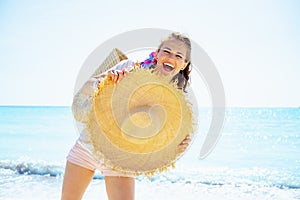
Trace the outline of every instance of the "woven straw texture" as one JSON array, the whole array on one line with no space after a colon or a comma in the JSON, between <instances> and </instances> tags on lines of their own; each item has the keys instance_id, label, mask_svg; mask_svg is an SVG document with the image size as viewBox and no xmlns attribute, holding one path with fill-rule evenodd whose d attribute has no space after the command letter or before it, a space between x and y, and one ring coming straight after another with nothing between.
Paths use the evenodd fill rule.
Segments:
<instances>
[{"instance_id":1,"label":"woven straw texture","mask_svg":"<svg viewBox=\"0 0 300 200\"><path fill-rule=\"evenodd\" d=\"M179 151L178 145L182 142L185 137L193 132L193 118L191 106L184 93L180 90L166 78L155 75L148 70L142 69L135 69L130 73L116 85L108 78L101 82L98 87L98 91L94 98L93 107L89 113L88 118L87 128L94 150L94 154L99 160L103 160L105 165L122 172L138 175L143 174L151 176L157 172L163 171L174 164L183 152Z\"/></svg>"}]
</instances>

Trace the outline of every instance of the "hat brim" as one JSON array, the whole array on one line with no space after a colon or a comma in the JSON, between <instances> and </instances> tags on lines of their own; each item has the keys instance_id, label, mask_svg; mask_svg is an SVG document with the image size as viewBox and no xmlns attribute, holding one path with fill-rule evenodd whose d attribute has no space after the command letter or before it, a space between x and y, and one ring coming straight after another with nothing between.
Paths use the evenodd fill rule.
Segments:
<instances>
[{"instance_id":1,"label":"hat brim","mask_svg":"<svg viewBox=\"0 0 300 200\"><path fill-rule=\"evenodd\" d=\"M144 69L136 69L130 73L116 85L108 78L99 85L99 92L95 95L93 108L90 113L87 128L93 147L95 156L99 159L103 159L105 164L110 167L124 173L133 173L137 175L143 174L150 175L158 171L162 171L173 165L183 152L179 150L178 145L183 141L185 137L193 132L193 118L191 106L184 93L176 88L175 84L171 84L167 78L160 77Z\"/></svg>"}]
</instances>

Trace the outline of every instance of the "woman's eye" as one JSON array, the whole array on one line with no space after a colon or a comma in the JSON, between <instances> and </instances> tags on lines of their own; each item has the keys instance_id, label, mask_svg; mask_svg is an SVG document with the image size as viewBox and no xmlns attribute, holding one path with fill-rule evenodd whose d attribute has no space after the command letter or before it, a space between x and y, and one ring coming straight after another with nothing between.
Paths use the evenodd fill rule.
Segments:
<instances>
[{"instance_id":1,"label":"woman's eye","mask_svg":"<svg viewBox=\"0 0 300 200\"><path fill-rule=\"evenodd\" d=\"M181 59L184 58L180 55L176 55L176 57Z\"/></svg>"},{"instance_id":2,"label":"woman's eye","mask_svg":"<svg viewBox=\"0 0 300 200\"><path fill-rule=\"evenodd\" d=\"M171 52L167 50L163 50L163 52L169 54Z\"/></svg>"}]
</instances>

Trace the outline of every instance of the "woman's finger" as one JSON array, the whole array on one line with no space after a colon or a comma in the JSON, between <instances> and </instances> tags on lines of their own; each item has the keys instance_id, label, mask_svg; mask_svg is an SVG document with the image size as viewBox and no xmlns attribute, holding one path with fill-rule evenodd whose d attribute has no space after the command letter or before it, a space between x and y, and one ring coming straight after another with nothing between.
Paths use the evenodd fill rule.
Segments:
<instances>
[{"instance_id":1,"label":"woman's finger","mask_svg":"<svg viewBox=\"0 0 300 200\"><path fill-rule=\"evenodd\" d=\"M123 72L123 76L126 77L128 74L129 73L128 70L124 69L121 71Z\"/></svg>"},{"instance_id":2,"label":"woman's finger","mask_svg":"<svg viewBox=\"0 0 300 200\"><path fill-rule=\"evenodd\" d=\"M121 79L122 80L124 77L123 72L121 71L117 71L117 82L115 83L119 83Z\"/></svg>"},{"instance_id":3,"label":"woman's finger","mask_svg":"<svg viewBox=\"0 0 300 200\"><path fill-rule=\"evenodd\" d=\"M190 136L186 136L184 140L183 139L182 143L189 143L191 140Z\"/></svg>"},{"instance_id":4,"label":"woman's finger","mask_svg":"<svg viewBox=\"0 0 300 200\"><path fill-rule=\"evenodd\" d=\"M119 81L119 72L116 72L115 79L115 81L113 82L118 83Z\"/></svg>"},{"instance_id":5,"label":"woman's finger","mask_svg":"<svg viewBox=\"0 0 300 200\"><path fill-rule=\"evenodd\" d=\"M108 76L114 83L115 81L115 72L116 71L112 70L108 72Z\"/></svg>"},{"instance_id":6,"label":"woman's finger","mask_svg":"<svg viewBox=\"0 0 300 200\"><path fill-rule=\"evenodd\" d=\"M129 72L125 69L121 70L123 71L117 70L111 70L108 74L108 75L115 84L117 83L125 77L126 77L126 74L127 76Z\"/></svg>"},{"instance_id":7,"label":"woman's finger","mask_svg":"<svg viewBox=\"0 0 300 200\"><path fill-rule=\"evenodd\" d=\"M190 136L186 136L184 140L178 145L179 151L181 152L185 151L189 144L191 140Z\"/></svg>"},{"instance_id":8,"label":"woman's finger","mask_svg":"<svg viewBox=\"0 0 300 200\"><path fill-rule=\"evenodd\" d=\"M118 71L114 70L111 70L109 74L109 76L110 76L112 81L115 83L117 83L119 77L118 77L119 75Z\"/></svg>"}]
</instances>

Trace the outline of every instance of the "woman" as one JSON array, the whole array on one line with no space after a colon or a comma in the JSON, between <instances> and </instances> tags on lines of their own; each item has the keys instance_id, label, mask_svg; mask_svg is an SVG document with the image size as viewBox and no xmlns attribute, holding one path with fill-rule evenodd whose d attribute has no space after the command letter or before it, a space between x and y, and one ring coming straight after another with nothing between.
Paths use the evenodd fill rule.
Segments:
<instances>
[{"instance_id":1,"label":"woman","mask_svg":"<svg viewBox=\"0 0 300 200\"><path fill-rule=\"evenodd\" d=\"M107 195L110 200L130 200L134 199L134 189L135 181L133 176L127 175L113 171L110 169L103 167L101 163L95 159L89 148L87 134L83 131L79 139L71 150L67 158L67 161L62 191L62 200L69 199L74 200L81 199L87 187L92 179L96 169L100 170L105 177L105 182ZM162 41L156 52L152 56L151 63L141 63L141 67L148 68L154 68L153 71L156 75L170 77L170 80L177 81L178 88L185 90L190 72L189 65L190 67L191 44L190 39L181 34L175 33L171 33L166 39ZM116 84L127 75L130 71L134 67L135 63L129 60L125 60L114 67L107 72L90 79L84 86L81 91L82 94L91 96L92 97L101 79L108 75L114 82ZM178 147L182 152L186 149L191 139L187 136ZM74 115L75 119L79 121L84 122L81 115Z\"/></svg>"}]
</instances>

